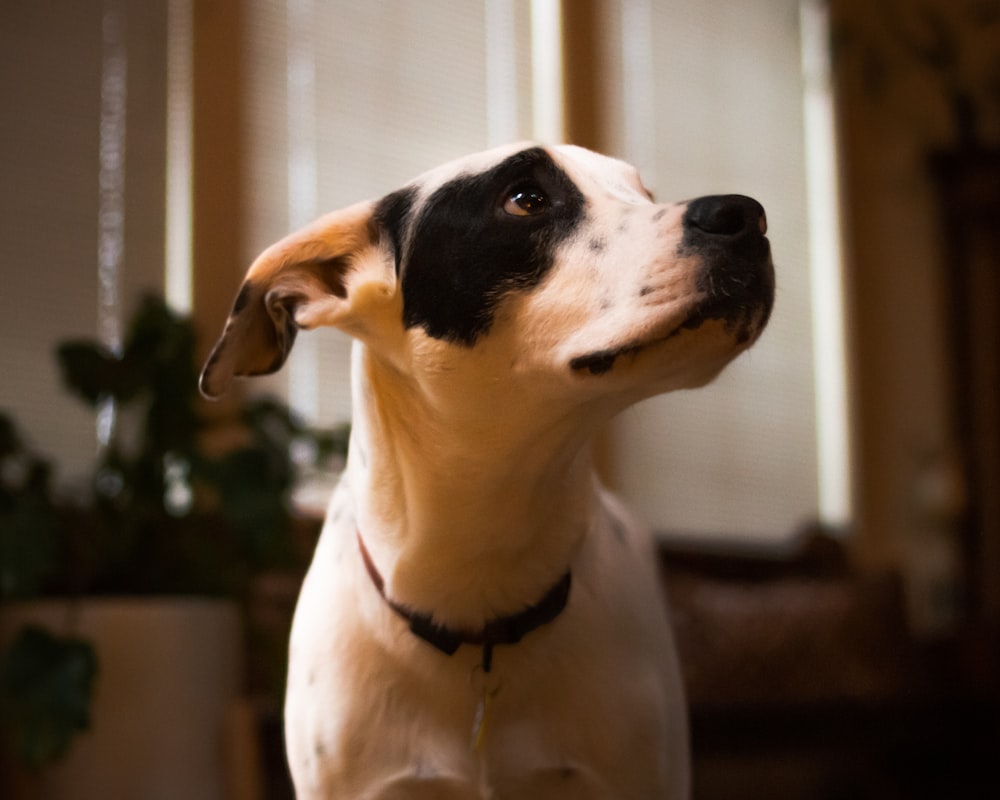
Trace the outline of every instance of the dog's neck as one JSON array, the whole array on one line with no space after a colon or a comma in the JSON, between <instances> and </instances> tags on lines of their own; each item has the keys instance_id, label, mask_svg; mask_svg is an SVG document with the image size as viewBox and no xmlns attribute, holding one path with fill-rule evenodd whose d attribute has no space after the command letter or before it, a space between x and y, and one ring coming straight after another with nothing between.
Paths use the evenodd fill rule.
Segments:
<instances>
[{"instance_id":1,"label":"dog's neck","mask_svg":"<svg viewBox=\"0 0 1000 800\"><path fill-rule=\"evenodd\" d=\"M572 559L595 516L599 490L592 467L587 426L577 417L554 418L497 403L488 409L476 406L476 398L436 397L412 381L405 380L363 347L358 347L354 359L355 414L347 476L358 497L357 524L385 583L386 591L396 602L431 613L443 624L473 627L488 619L520 610L536 601L572 567Z\"/></svg>"}]
</instances>

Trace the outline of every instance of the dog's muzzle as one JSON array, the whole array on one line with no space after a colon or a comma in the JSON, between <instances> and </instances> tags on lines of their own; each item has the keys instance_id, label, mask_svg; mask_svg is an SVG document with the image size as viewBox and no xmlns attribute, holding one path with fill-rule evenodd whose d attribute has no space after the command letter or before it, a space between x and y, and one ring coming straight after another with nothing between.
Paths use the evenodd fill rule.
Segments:
<instances>
[{"instance_id":1,"label":"dog's muzzle","mask_svg":"<svg viewBox=\"0 0 1000 800\"><path fill-rule=\"evenodd\" d=\"M719 195L698 198L689 202L683 218L682 254L701 258L701 265L697 280L697 288L703 299L682 327L689 329L697 328L706 320L722 320L740 343L745 343L760 333L769 318L774 296L774 273L770 255L770 246L766 237L767 223L764 208L754 199L741 195Z\"/></svg>"},{"instance_id":2,"label":"dog's muzzle","mask_svg":"<svg viewBox=\"0 0 1000 800\"><path fill-rule=\"evenodd\" d=\"M756 200L742 195L703 196L688 202L682 219L683 235L676 255L695 264L693 294L699 298L691 307L682 322L653 338L630 342L612 348L591 352L571 359L570 366L575 372L602 375L612 370L620 357L633 355L688 331L697 329L708 320L719 320L737 345L746 345L757 338L767 323L774 299L774 275L769 243L766 237L767 223L764 208Z\"/></svg>"}]
</instances>

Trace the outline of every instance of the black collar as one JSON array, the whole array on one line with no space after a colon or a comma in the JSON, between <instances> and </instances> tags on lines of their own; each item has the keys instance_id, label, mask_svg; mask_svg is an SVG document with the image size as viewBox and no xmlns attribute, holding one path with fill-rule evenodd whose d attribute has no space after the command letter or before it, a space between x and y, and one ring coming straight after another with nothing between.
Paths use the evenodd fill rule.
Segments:
<instances>
[{"instance_id":1,"label":"black collar","mask_svg":"<svg viewBox=\"0 0 1000 800\"><path fill-rule=\"evenodd\" d=\"M567 606L571 582L571 573L567 572L537 603L518 613L489 620L481 629L460 629L443 626L433 621L432 615L414 611L386 596L383 577L375 566L359 532L357 538L364 563L372 582L389 607L407 622L412 633L446 654L453 655L462 644L482 645L483 649L483 670L487 673L491 671L493 646L499 644L516 644L529 633L555 620Z\"/></svg>"}]
</instances>

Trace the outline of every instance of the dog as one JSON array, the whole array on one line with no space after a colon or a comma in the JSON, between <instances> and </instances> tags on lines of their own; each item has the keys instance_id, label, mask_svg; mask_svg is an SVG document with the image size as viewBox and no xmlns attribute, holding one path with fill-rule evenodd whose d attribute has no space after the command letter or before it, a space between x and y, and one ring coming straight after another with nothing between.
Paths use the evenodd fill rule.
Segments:
<instances>
[{"instance_id":1,"label":"dog","mask_svg":"<svg viewBox=\"0 0 1000 800\"><path fill-rule=\"evenodd\" d=\"M658 205L631 165L575 146L528 144L491 150L435 168L395 193L328 214L269 248L252 264L199 383L208 398L224 392L232 377L270 373L282 366L298 330L332 325L352 335L353 424L347 466L334 494L296 609L291 636L285 718L288 760L299 800L421 798L449 799L684 798L691 791L685 697L652 540L646 529L597 480L589 442L606 421L641 398L703 385L758 338L770 315L775 283L763 208L753 199L733 194Z\"/></svg>"}]
</instances>

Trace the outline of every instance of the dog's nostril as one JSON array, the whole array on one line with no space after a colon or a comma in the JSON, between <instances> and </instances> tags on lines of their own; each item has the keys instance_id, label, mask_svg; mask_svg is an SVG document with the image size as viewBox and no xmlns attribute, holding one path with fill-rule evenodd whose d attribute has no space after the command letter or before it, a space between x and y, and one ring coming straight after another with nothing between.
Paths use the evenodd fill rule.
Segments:
<instances>
[{"instance_id":1,"label":"dog's nostril","mask_svg":"<svg viewBox=\"0 0 1000 800\"><path fill-rule=\"evenodd\" d=\"M767 227L765 212L761 204L749 197L741 195L718 195L698 198L689 202L684 218L684 224L714 236L737 236L747 232L757 231L761 234L766 233Z\"/></svg>"}]
</instances>

